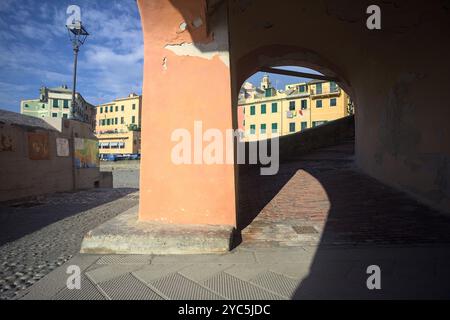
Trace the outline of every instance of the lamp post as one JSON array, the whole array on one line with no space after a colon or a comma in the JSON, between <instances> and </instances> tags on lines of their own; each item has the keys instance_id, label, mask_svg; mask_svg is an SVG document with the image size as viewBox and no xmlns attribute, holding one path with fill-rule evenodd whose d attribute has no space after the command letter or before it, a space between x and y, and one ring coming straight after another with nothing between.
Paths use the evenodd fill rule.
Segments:
<instances>
[{"instance_id":1,"label":"lamp post","mask_svg":"<svg viewBox=\"0 0 450 320\"><path fill-rule=\"evenodd\" d=\"M74 53L74 66L73 79L72 98L71 105L72 111L72 116L74 115L75 107L76 103L75 102L76 89L77 71L77 66L78 54L80 47L85 43L86 39L89 34L84 27L80 21L75 21L71 24L66 26L68 30L69 38L72 44Z\"/></svg>"}]
</instances>

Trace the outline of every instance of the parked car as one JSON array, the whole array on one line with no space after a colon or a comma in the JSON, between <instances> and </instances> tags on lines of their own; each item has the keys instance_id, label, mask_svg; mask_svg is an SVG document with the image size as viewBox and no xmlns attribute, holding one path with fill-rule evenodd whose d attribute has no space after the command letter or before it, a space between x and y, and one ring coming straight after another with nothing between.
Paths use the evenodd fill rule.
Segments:
<instances>
[{"instance_id":1,"label":"parked car","mask_svg":"<svg viewBox=\"0 0 450 320\"><path fill-rule=\"evenodd\" d=\"M113 154L103 154L100 156L100 160L105 161L116 161L118 160L117 155Z\"/></svg>"},{"instance_id":2,"label":"parked car","mask_svg":"<svg viewBox=\"0 0 450 320\"><path fill-rule=\"evenodd\" d=\"M141 156L140 154L131 154L130 156L130 160L140 160Z\"/></svg>"}]
</instances>

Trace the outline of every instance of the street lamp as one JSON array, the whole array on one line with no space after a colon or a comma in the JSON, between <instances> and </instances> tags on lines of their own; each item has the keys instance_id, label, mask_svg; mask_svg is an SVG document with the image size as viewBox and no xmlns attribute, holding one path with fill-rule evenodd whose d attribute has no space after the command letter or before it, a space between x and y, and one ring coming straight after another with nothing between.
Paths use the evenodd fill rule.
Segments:
<instances>
[{"instance_id":1,"label":"street lamp","mask_svg":"<svg viewBox=\"0 0 450 320\"><path fill-rule=\"evenodd\" d=\"M72 100L71 104L72 108L72 115L74 114L75 108L76 81L77 75L77 63L79 48L85 43L86 39L89 34L84 27L80 21L75 21L71 24L66 26L68 30L69 38L72 44L74 53L74 70L73 77Z\"/></svg>"}]
</instances>

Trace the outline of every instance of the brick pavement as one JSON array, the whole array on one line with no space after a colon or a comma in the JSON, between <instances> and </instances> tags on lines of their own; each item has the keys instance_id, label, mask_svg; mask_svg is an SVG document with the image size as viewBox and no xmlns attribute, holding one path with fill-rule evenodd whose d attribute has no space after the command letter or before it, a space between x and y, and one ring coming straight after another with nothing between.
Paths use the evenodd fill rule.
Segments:
<instances>
[{"instance_id":1,"label":"brick pavement","mask_svg":"<svg viewBox=\"0 0 450 320\"><path fill-rule=\"evenodd\" d=\"M241 173L239 211L241 215L240 226L242 230L242 245L248 247L286 247L306 245L352 245L375 244L405 244L450 243L450 217L442 214L419 203L404 193L389 187L359 172L353 161L353 143L323 149L303 157L297 161L286 163L281 166L277 176L260 176L257 167Z\"/></svg>"}]
</instances>

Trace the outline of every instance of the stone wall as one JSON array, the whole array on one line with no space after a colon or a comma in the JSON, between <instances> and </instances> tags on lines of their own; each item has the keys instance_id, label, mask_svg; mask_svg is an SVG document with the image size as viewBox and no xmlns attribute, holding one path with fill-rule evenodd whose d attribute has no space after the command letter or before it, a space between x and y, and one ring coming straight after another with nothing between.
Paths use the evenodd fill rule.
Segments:
<instances>
[{"instance_id":1,"label":"stone wall","mask_svg":"<svg viewBox=\"0 0 450 320\"><path fill-rule=\"evenodd\" d=\"M0 175L1 179L0 188L0 201L5 201L35 196L57 192L63 192L96 187L112 187L111 178L100 172L98 168L75 169L73 158L73 145L75 137L91 139L95 139L90 130L88 124L69 120L63 120L61 133L40 119L10 113L2 110L0 116ZM33 143L28 134L38 134L46 137L48 152L44 159L33 159L28 144ZM57 156L57 138L66 138L69 142L69 156ZM16 119L20 116L19 122Z\"/></svg>"}]
</instances>

